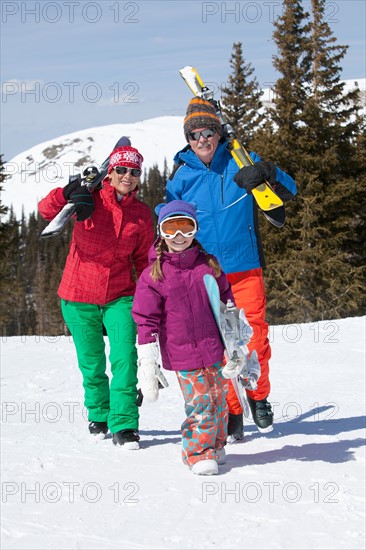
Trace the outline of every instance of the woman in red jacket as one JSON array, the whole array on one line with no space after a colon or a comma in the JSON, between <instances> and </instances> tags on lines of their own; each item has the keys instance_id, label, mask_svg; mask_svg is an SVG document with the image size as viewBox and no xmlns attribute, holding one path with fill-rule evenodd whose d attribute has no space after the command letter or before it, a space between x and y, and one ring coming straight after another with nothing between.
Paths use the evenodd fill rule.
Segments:
<instances>
[{"instance_id":1,"label":"woman in red jacket","mask_svg":"<svg viewBox=\"0 0 366 550\"><path fill-rule=\"evenodd\" d=\"M108 172L101 189L92 194L78 181L72 181L63 188L54 188L39 204L39 211L46 220L52 220L69 200L75 204L76 218L70 249L58 293L60 297L63 316L72 335L82 376L85 396L84 403L88 411L89 432L103 439L109 428L113 436L113 443L132 449L139 449L137 394L137 360L135 344L136 332L131 310L137 279L148 263L147 255L154 236L151 214L149 208L135 197L141 173L142 155L132 146L117 147L111 154ZM103 327L106 331L110 345L111 383L106 373L106 360Z\"/></svg>"}]
</instances>

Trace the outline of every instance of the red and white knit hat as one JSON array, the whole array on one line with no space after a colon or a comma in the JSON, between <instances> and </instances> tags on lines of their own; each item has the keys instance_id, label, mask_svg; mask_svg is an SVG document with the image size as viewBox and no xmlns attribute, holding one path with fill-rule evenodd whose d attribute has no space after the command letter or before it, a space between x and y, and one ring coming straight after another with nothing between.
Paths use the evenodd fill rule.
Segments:
<instances>
[{"instance_id":1,"label":"red and white knit hat","mask_svg":"<svg viewBox=\"0 0 366 550\"><path fill-rule=\"evenodd\" d=\"M118 147L111 152L108 169L108 174L117 166L124 166L130 168L136 168L141 170L143 159L144 161L143 157L137 149L131 146L125 146L121 147Z\"/></svg>"}]
</instances>

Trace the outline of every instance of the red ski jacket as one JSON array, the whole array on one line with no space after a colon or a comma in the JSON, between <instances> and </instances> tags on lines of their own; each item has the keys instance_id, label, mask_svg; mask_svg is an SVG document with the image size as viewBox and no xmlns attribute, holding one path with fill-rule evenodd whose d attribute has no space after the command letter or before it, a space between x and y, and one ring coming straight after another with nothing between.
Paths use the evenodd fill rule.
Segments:
<instances>
[{"instance_id":1,"label":"red ski jacket","mask_svg":"<svg viewBox=\"0 0 366 550\"><path fill-rule=\"evenodd\" d=\"M109 178L104 180L102 189L93 193L95 208L92 217L82 222L75 221L70 248L62 278L57 294L65 300L103 305L123 296L134 296L137 278L148 264L148 251L153 241L154 233L151 214L148 206L136 199L136 190L118 201L115 190L109 183ZM41 214L46 220L52 220L66 203L61 188L56 188L40 201L38 206Z\"/></svg>"}]
</instances>

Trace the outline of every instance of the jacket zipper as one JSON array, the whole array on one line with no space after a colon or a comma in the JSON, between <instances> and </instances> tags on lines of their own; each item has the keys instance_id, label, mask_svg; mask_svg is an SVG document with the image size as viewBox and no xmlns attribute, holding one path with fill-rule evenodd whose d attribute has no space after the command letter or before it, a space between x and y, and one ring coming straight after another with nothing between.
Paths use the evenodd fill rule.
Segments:
<instances>
[{"instance_id":1,"label":"jacket zipper","mask_svg":"<svg viewBox=\"0 0 366 550\"><path fill-rule=\"evenodd\" d=\"M251 243L252 249L253 256L255 252L254 245L252 230L252 226L250 224L249 227L249 231Z\"/></svg>"}]
</instances>

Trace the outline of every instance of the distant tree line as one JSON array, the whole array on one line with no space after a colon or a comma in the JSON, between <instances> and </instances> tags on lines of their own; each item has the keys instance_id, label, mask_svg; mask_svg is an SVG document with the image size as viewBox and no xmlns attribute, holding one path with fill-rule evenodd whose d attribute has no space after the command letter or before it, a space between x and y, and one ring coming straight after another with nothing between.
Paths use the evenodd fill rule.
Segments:
<instances>
[{"instance_id":1,"label":"distant tree line","mask_svg":"<svg viewBox=\"0 0 366 550\"><path fill-rule=\"evenodd\" d=\"M309 322L365 314L366 216L363 200L366 190L366 165L365 161L366 127L360 111L361 93L357 85L350 91L346 91L341 80L341 62L346 54L347 46L337 44L324 15L326 0L311 0L311 13L305 12L301 0L283 0L283 13L275 22L273 36L279 53L274 57L274 66L280 75L273 87L273 103L264 108L253 67L244 60L242 42L234 43L230 62L231 72L221 98L228 118L247 148L274 162L294 178L298 186L298 198L286 205L287 221L284 228L278 230L259 215L267 263L265 273L268 307L268 320L273 324ZM37 213L17 221L11 211L0 225L0 278L1 291L0 320L3 335L62 334L64 329L57 296L57 290L67 253L72 227L71 223L59 238L40 240L39 235L46 224ZM166 163L162 173L156 165L144 172L139 197L152 208L165 199L165 188L169 173ZM4 172L1 164L0 185L4 180ZM0 204L0 213L6 217L6 209Z\"/></svg>"}]
</instances>

